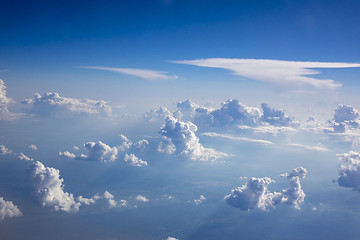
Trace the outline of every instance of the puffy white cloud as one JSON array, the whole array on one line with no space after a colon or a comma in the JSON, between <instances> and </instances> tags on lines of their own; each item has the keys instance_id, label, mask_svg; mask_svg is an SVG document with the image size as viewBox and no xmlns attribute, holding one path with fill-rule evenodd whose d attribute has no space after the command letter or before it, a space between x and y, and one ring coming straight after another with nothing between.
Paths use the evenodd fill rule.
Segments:
<instances>
[{"instance_id":1,"label":"puffy white cloud","mask_svg":"<svg viewBox=\"0 0 360 240\"><path fill-rule=\"evenodd\" d=\"M28 146L31 150L38 151L38 147L35 145L32 144Z\"/></svg>"},{"instance_id":2,"label":"puffy white cloud","mask_svg":"<svg viewBox=\"0 0 360 240\"><path fill-rule=\"evenodd\" d=\"M339 177L337 181L340 186L353 188L355 190L360 191L360 153L355 151L350 151L350 152L342 154L337 154L339 161L340 159L339 167L338 171Z\"/></svg>"},{"instance_id":3,"label":"puffy white cloud","mask_svg":"<svg viewBox=\"0 0 360 240\"><path fill-rule=\"evenodd\" d=\"M0 154L3 155L9 154L12 153L12 150L11 150L7 148L3 145L0 145Z\"/></svg>"},{"instance_id":4,"label":"puffy white cloud","mask_svg":"<svg viewBox=\"0 0 360 240\"><path fill-rule=\"evenodd\" d=\"M290 173L285 173L280 175L283 177L286 177L291 179L292 178L294 177L305 178L305 176L306 176L308 172L307 169L301 166L298 167L293 169L292 170Z\"/></svg>"},{"instance_id":5,"label":"puffy white cloud","mask_svg":"<svg viewBox=\"0 0 360 240\"><path fill-rule=\"evenodd\" d=\"M0 219L3 220L7 217L18 217L23 215L22 213L16 205L14 205L12 201L7 201L2 197L0 197Z\"/></svg>"},{"instance_id":6,"label":"puffy white cloud","mask_svg":"<svg viewBox=\"0 0 360 240\"><path fill-rule=\"evenodd\" d=\"M176 75L167 75L167 72L162 71L158 71L146 69L125 68L102 67L101 67L93 66L83 66L78 68L95 69L116 72L124 74L138 77L147 80L167 80L176 79L179 77Z\"/></svg>"},{"instance_id":7,"label":"puffy white cloud","mask_svg":"<svg viewBox=\"0 0 360 240\"><path fill-rule=\"evenodd\" d=\"M94 198L86 198L82 196L79 196L75 199L77 199L77 203L78 202L81 204L88 205L95 204L96 199Z\"/></svg>"},{"instance_id":8,"label":"puffy white cloud","mask_svg":"<svg viewBox=\"0 0 360 240\"><path fill-rule=\"evenodd\" d=\"M28 104L33 104L32 112L39 114L50 114L51 112L62 111L66 111L76 113L95 114L99 114L105 116L111 114L112 110L110 106L104 101L100 101L88 99L81 99L61 97L58 93L54 92L47 92L42 96L36 92L33 99L28 99L22 102Z\"/></svg>"},{"instance_id":9,"label":"puffy white cloud","mask_svg":"<svg viewBox=\"0 0 360 240\"><path fill-rule=\"evenodd\" d=\"M213 149L203 147L199 142L199 138L194 134L197 130L197 126L190 122L183 122L179 121L172 117L168 117L165 123L161 129L159 133L163 136L163 140L157 149L161 152L166 152L170 154L184 155L185 156L192 160L196 160L205 161L214 160L218 158L227 156L227 154L218 152Z\"/></svg>"},{"instance_id":10,"label":"puffy white cloud","mask_svg":"<svg viewBox=\"0 0 360 240\"><path fill-rule=\"evenodd\" d=\"M282 198L281 202L286 204L290 204L294 206L295 208L300 209L300 206L304 201L306 195L302 189L299 176L295 176L291 177L289 185L287 189L283 190L282 194ZM305 173L299 172L298 173L294 173L300 175ZM289 174L289 178L294 171L294 170Z\"/></svg>"},{"instance_id":11,"label":"puffy white cloud","mask_svg":"<svg viewBox=\"0 0 360 240\"><path fill-rule=\"evenodd\" d=\"M312 68L341 68L360 67L360 64L348 63L311 62L291 61L272 60L260 59L238 59L216 58L207 58L209 59L204 59L180 61L173 61L173 63L186 64L204 67L221 68L230 70L236 75L255 80L266 82L278 87L307 87L307 86L319 89L324 89L333 90L341 86L341 84L329 79L317 79L305 75L312 75L320 73Z\"/></svg>"},{"instance_id":12,"label":"puffy white cloud","mask_svg":"<svg viewBox=\"0 0 360 240\"><path fill-rule=\"evenodd\" d=\"M8 112L7 105L10 101L11 103L11 99L10 99L5 95L7 94L6 87L3 80L1 78L0 81L0 112Z\"/></svg>"},{"instance_id":13,"label":"puffy white cloud","mask_svg":"<svg viewBox=\"0 0 360 240\"><path fill-rule=\"evenodd\" d=\"M169 237L162 239L165 240L179 240L179 239L169 236Z\"/></svg>"},{"instance_id":14,"label":"puffy white cloud","mask_svg":"<svg viewBox=\"0 0 360 240\"><path fill-rule=\"evenodd\" d=\"M155 108L145 113L144 118L145 120L150 122L165 121L167 117L173 116L173 113L166 108L164 107L158 107L160 108Z\"/></svg>"},{"instance_id":15,"label":"puffy white cloud","mask_svg":"<svg viewBox=\"0 0 360 240\"><path fill-rule=\"evenodd\" d=\"M19 152L17 158L21 160L32 161L35 159L29 157L24 154L25 153L20 152L20 154Z\"/></svg>"},{"instance_id":16,"label":"puffy white cloud","mask_svg":"<svg viewBox=\"0 0 360 240\"><path fill-rule=\"evenodd\" d=\"M204 195L200 195L199 199L194 199L193 201L195 205L199 205L200 204L207 199L205 197Z\"/></svg>"},{"instance_id":17,"label":"puffy white cloud","mask_svg":"<svg viewBox=\"0 0 360 240\"><path fill-rule=\"evenodd\" d=\"M335 122L339 123L347 121L351 122L354 121L359 120L360 116L360 114L358 110L353 107L349 105L340 105L335 111L334 118Z\"/></svg>"},{"instance_id":18,"label":"puffy white cloud","mask_svg":"<svg viewBox=\"0 0 360 240\"><path fill-rule=\"evenodd\" d=\"M299 123L295 122L293 118L285 114L286 113L282 110L277 110L269 107L268 104L264 103L260 105L261 106L263 110L263 114L261 118L261 119L263 122L267 122L272 125L277 126L289 126L298 124Z\"/></svg>"},{"instance_id":19,"label":"puffy white cloud","mask_svg":"<svg viewBox=\"0 0 360 240\"><path fill-rule=\"evenodd\" d=\"M297 167L289 173L282 174L281 176L289 178L290 180L289 186L281 192L269 192L268 186L273 180L267 177L261 178L255 178L253 177L249 180L242 186L232 190L231 194L225 196L225 201L231 206L245 210L259 209L264 211L281 203L293 205L295 208L300 209L300 205L304 202L305 194L301 187L300 178L305 178L307 171L304 167Z\"/></svg>"},{"instance_id":20,"label":"puffy white cloud","mask_svg":"<svg viewBox=\"0 0 360 240\"><path fill-rule=\"evenodd\" d=\"M263 178L255 178L253 177L242 186L232 190L231 194L224 197L227 203L234 207L239 208L242 210L250 210L258 208L264 211L271 207L272 207L281 202L282 194L278 192L270 193L267 187L273 180L267 177Z\"/></svg>"},{"instance_id":21,"label":"puffy white cloud","mask_svg":"<svg viewBox=\"0 0 360 240\"><path fill-rule=\"evenodd\" d=\"M149 202L149 199L144 196L140 195L138 195L138 197L137 195L135 199L138 201L143 202Z\"/></svg>"},{"instance_id":22,"label":"puffy white cloud","mask_svg":"<svg viewBox=\"0 0 360 240\"><path fill-rule=\"evenodd\" d=\"M143 152L147 150L149 145L149 143L146 139L142 139L142 140L137 141L139 142L134 143L134 147L141 152Z\"/></svg>"},{"instance_id":23,"label":"puffy white cloud","mask_svg":"<svg viewBox=\"0 0 360 240\"><path fill-rule=\"evenodd\" d=\"M59 152L59 156L62 157L70 159L75 159L76 157L76 155L72 153L68 152L70 151L65 151L63 152Z\"/></svg>"},{"instance_id":24,"label":"puffy white cloud","mask_svg":"<svg viewBox=\"0 0 360 240\"><path fill-rule=\"evenodd\" d=\"M121 141L119 145L117 146L118 150L123 151L125 151L131 147L133 143L125 136L121 134L118 136L120 137L120 141Z\"/></svg>"},{"instance_id":25,"label":"puffy white cloud","mask_svg":"<svg viewBox=\"0 0 360 240\"><path fill-rule=\"evenodd\" d=\"M145 166L149 165L148 164L147 162L140 159L133 154L127 155L129 154L125 154L125 156L123 160L127 163L132 166L140 167Z\"/></svg>"},{"instance_id":26,"label":"puffy white cloud","mask_svg":"<svg viewBox=\"0 0 360 240\"><path fill-rule=\"evenodd\" d=\"M49 207L56 211L60 210L65 212L74 213L78 211L81 204L80 202L76 202L72 193L65 192L63 183L64 179L60 178L60 173L58 169L53 168L49 167L45 167L41 162L37 161L32 164L28 170L28 173L32 181L33 185L35 189L34 194L38 201L42 206Z\"/></svg>"}]
</instances>

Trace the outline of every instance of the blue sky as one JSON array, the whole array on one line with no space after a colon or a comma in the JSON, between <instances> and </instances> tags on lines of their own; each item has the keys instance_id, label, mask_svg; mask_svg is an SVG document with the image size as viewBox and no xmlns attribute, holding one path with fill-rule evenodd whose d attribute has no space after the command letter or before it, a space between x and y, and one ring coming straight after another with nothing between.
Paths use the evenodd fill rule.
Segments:
<instances>
[{"instance_id":1,"label":"blue sky","mask_svg":"<svg viewBox=\"0 0 360 240\"><path fill-rule=\"evenodd\" d=\"M359 100L360 52L358 41L360 34L360 1L214 1L155 0L151 1L60 1L14 1L3 3L0 12L0 172L0 238L9 239L111 239L331 239L357 239L359 234L360 162L360 104Z\"/></svg>"}]
</instances>

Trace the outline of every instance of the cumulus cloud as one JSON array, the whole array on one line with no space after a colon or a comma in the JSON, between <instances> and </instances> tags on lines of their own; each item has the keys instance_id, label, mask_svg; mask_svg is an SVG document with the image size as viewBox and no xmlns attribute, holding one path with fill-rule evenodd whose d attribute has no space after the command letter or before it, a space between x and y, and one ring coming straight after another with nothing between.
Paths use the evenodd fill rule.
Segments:
<instances>
[{"instance_id":1,"label":"cumulus cloud","mask_svg":"<svg viewBox=\"0 0 360 240\"><path fill-rule=\"evenodd\" d=\"M162 239L165 240L179 240L179 239L169 236L169 237Z\"/></svg>"},{"instance_id":2,"label":"cumulus cloud","mask_svg":"<svg viewBox=\"0 0 360 240\"><path fill-rule=\"evenodd\" d=\"M127 163L132 166L140 167L145 166L149 165L148 164L147 162L140 159L133 154L127 155L129 154L125 154L125 156L123 160Z\"/></svg>"},{"instance_id":3,"label":"cumulus cloud","mask_svg":"<svg viewBox=\"0 0 360 240\"><path fill-rule=\"evenodd\" d=\"M7 201L2 197L0 197L0 219L3 220L7 217L18 217L23 215L22 213L16 205L14 205L12 201Z\"/></svg>"},{"instance_id":4,"label":"cumulus cloud","mask_svg":"<svg viewBox=\"0 0 360 240\"><path fill-rule=\"evenodd\" d=\"M74 213L78 211L81 204L80 202L76 202L72 193L65 192L63 183L64 179L60 178L60 173L58 169L53 168L49 167L45 167L41 162L37 161L32 164L28 170L28 173L32 181L34 188L34 195L38 201L42 206L49 207L56 211L63 211L71 213Z\"/></svg>"},{"instance_id":5,"label":"cumulus cloud","mask_svg":"<svg viewBox=\"0 0 360 240\"><path fill-rule=\"evenodd\" d=\"M215 159L227 156L227 154L218 152L211 148L206 148L201 145L198 138L195 133L197 130L197 126L190 122L185 122L179 121L172 117L168 117L165 123L161 129L159 133L163 136L163 140L158 147L158 151L162 152L166 152L170 154L182 155L187 157L192 160L209 161L215 160Z\"/></svg>"},{"instance_id":6,"label":"cumulus cloud","mask_svg":"<svg viewBox=\"0 0 360 240\"><path fill-rule=\"evenodd\" d=\"M36 151L38 151L38 147L35 145L32 144L28 146L29 148L30 149Z\"/></svg>"},{"instance_id":7,"label":"cumulus cloud","mask_svg":"<svg viewBox=\"0 0 360 240\"><path fill-rule=\"evenodd\" d=\"M19 152L17 158L21 160L32 161L35 159L29 157L24 154L25 153L20 152L20 154Z\"/></svg>"},{"instance_id":8,"label":"cumulus cloud","mask_svg":"<svg viewBox=\"0 0 360 240\"><path fill-rule=\"evenodd\" d=\"M149 122L165 121L167 117L173 116L173 113L166 108L164 107L158 107L160 108L156 108L149 110L151 111L146 112L144 116L144 119Z\"/></svg>"},{"instance_id":9,"label":"cumulus cloud","mask_svg":"<svg viewBox=\"0 0 360 240\"><path fill-rule=\"evenodd\" d=\"M137 195L135 199L138 201L143 202L149 202L149 199L144 196L140 195L138 195L138 197Z\"/></svg>"},{"instance_id":10,"label":"cumulus cloud","mask_svg":"<svg viewBox=\"0 0 360 240\"><path fill-rule=\"evenodd\" d=\"M25 104L32 104L32 112L38 114L49 114L53 112L60 111L70 112L74 113L97 114L104 116L111 114L112 110L111 106L107 105L106 101L100 101L88 99L81 99L61 97L58 93L54 92L48 92L43 95L36 93L33 99L27 99L22 102Z\"/></svg>"},{"instance_id":11,"label":"cumulus cloud","mask_svg":"<svg viewBox=\"0 0 360 240\"><path fill-rule=\"evenodd\" d=\"M82 196L79 196L75 199L77 199L77 203L78 202L81 204L88 205L95 204L96 199L94 198L86 198Z\"/></svg>"},{"instance_id":12,"label":"cumulus cloud","mask_svg":"<svg viewBox=\"0 0 360 240\"><path fill-rule=\"evenodd\" d=\"M251 210L256 208L260 209L264 211L271 207L272 207L281 202L282 195L278 192L271 193L267 188L269 184L274 181L272 179L267 177L263 178L255 178L253 177L242 186L232 190L231 194L225 196L225 201L230 205L234 207L239 208L242 210Z\"/></svg>"},{"instance_id":13,"label":"cumulus cloud","mask_svg":"<svg viewBox=\"0 0 360 240\"><path fill-rule=\"evenodd\" d=\"M76 157L76 155L72 153L68 152L70 151L66 151L64 152L59 152L59 156L62 157L70 159L75 159Z\"/></svg>"},{"instance_id":14,"label":"cumulus cloud","mask_svg":"<svg viewBox=\"0 0 360 240\"><path fill-rule=\"evenodd\" d=\"M353 188L354 190L359 191L360 191L360 153L355 151L350 151L350 152L342 154L337 154L339 161L340 159L339 167L338 171L339 177L337 181L340 186Z\"/></svg>"},{"instance_id":15,"label":"cumulus cloud","mask_svg":"<svg viewBox=\"0 0 360 240\"><path fill-rule=\"evenodd\" d=\"M174 63L185 64L206 67L227 69L233 72L233 74L247 78L269 83L278 87L312 87L318 89L322 89L333 90L341 86L341 83L338 83L330 79L318 79L307 76L310 75L319 74L320 72L313 69L314 68L343 68L360 67L360 64L354 63L319 62L284 61L278 60L252 59L238 59L216 58L210 58L206 59L191 60L179 61L171 61Z\"/></svg>"},{"instance_id":16,"label":"cumulus cloud","mask_svg":"<svg viewBox=\"0 0 360 240\"><path fill-rule=\"evenodd\" d=\"M231 194L225 196L225 201L230 205L234 207L242 210L246 210L259 209L265 211L272 207L275 207L276 205L281 203L293 205L295 208L300 209L300 205L304 202L305 194L301 187L300 178L304 178L308 171L303 167L298 167L289 172L281 175L290 179L289 186L281 192L271 192L268 190L268 186L271 182L275 182L270 178L266 177L262 178L255 178L253 177L249 180L242 186L236 188L232 190Z\"/></svg>"},{"instance_id":17,"label":"cumulus cloud","mask_svg":"<svg viewBox=\"0 0 360 240\"><path fill-rule=\"evenodd\" d=\"M0 145L0 155L5 155L13 153L11 152L13 151L7 148L3 145Z\"/></svg>"},{"instance_id":18,"label":"cumulus cloud","mask_svg":"<svg viewBox=\"0 0 360 240\"><path fill-rule=\"evenodd\" d=\"M195 205L199 205L200 204L207 199L205 197L204 195L200 195L199 199L194 199L193 201Z\"/></svg>"},{"instance_id":19,"label":"cumulus cloud","mask_svg":"<svg viewBox=\"0 0 360 240\"><path fill-rule=\"evenodd\" d=\"M169 80L176 79L179 77L176 75L168 75L168 73L163 71L158 71L146 69L125 68L102 67L101 67L95 66L83 66L78 68L95 69L116 72L141 78L147 80Z\"/></svg>"},{"instance_id":20,"label":"cumulus cloud","mask_svg":"<svg viewBox=\"0 0 360 240\"><path fill-rule=\"evenodd\" d=\"M262 103L261 106L263 110L263 114L261 119L263 122L267 122L272 125L277 126L286 126L295 125L298 123L294 121L293 117L291 117L285 114L286 113L282 110L277 110L270 107L266 103Z\"/></svg>"}]
</instances>

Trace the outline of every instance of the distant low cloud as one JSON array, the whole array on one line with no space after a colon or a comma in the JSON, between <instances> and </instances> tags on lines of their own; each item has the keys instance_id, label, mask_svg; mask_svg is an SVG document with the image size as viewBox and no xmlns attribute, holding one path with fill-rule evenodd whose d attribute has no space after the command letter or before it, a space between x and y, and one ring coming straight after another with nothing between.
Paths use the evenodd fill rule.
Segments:
<instances>
[{"instance_id":1,"label":"distant low cloud","mask_svg":"<svg viewBox=\"0 0 360 240\"><path fill-rule=\"evenodd\" d=\"M232 136L232 135L225 134L221 134L213 132L207 132L205 133L200 134L202 135L212 137L218 137L233 140L237 140L241 141L257 143L266 144L273 144L273 142L267 140L257 139L253 139L245 137Z\"/></svg>"},{"instance_id":2,"label":"distant low cloud","mask_svg":"<svg viewBox=\"0 0 360 240\"><path fill-rule=\"evenodd\" d=\"M31 150L38 151L38 147L35 145L32 144L28 146Z\"/></svg>"},{"instance_id":3,"label":"distant low cloud","mask_svg":"<svg viewBox=\"0 0 360 240\"><path fill-rule=\"evenodd\" d=\"M10 218L14 217L18 217L23 215L22 213L16 205L14 205L12 201L7 201L2 197L0 197L0 220L4 220L6 217L10 217Z\"/></svg>"},{"instance_id":4,"label":"distant low cloud","mask_svg":"<svg viewBox=\"0 0 360 240\"><path fill-rule=\"evenodd\" d=\"M348 63L326 62L311 62L289 61L258 59L247 59L213 58L208 58L206 59L189 60L179 61L171 61L174 63L191 65L204 67L217 68L221 68L229 70L233 72L233 74L247 78L269 83L278 87L302 87L309 86L318 89L322 89L333 90L341 86L341 83L338 83L330 79L317 79L307 75L312 75L319 74L319 71L314 70L314 68L345 68L360 67L360 63Z\"/></svg>"},{"instance_id":5,"label":"distant low cloud","mask_svg":"<svg viewBox=\"0 0 360 240\"><path fill-rule=\"evenodd\" d=\"M193 201L195 205L199 205L200 204L207 199L206 198L204 195L200 195L199 199L194 199Z\"/></svg>"},{"instance_id":6,"label":"distant low cloud","mask_svg":"<svg viewBox=\"0 0 360 240\"><path fill-rule=\"evenodd\" d=\"M227 154L219 152L211 148L206 148L201 145L198 138L195 133L197 130L197 126L190 122L185 122L179 121L172 117L168 117L165 123L161 129L160 133L163 137L163 139L158 147L158 151L163 152L170 154L182 155L189 158L190 160L211 161L218 159L216 158L226 157Z\"/></svg>"},{"instance_id":7,"label":"distant low cloud","mask_svg":"<svg viewBox=\"0 0 360 240\"><path fill-rule=\"evenodd\" d=\"M100 101L88 99L84 99L68 98L60 96L57 92L48 92L43 95L36 93L32 99L27 99L22 102L24 104L28 104L32 105L32 113L39 114L43 114L47 115L53 112L62 111L74 113L93 114L98 114L104 116L111 114L112 110L111 106L107 105L106 101Z\"/></svg>"},{"instance_id":8,"label":"distant low cloud","mask_svg":"<svg viewBox=\"0 0 360 240\"><path fill-rule=\"evenodd\" d=\"M8 112L7 106L10 101L11 103L11 99L10 99L6 96L7 90L6 92L6 87L4 82L1 78L0 80L0 112Z\"/></svg>"},{"instance_id":9,"label":"distant low cloud","mask_svg":"<svg viewBox=\"0 0 360 240\"><path fill-rule=\"evenodd\" d=\"M140 202L149 202L149 199L147 197L140 195L138 195L138 197L137 195L135 199Z\"/></svg>"},{"instance_id":10,"label":"distant low cloud","mask_svg":"<svg viewBox=\"0 0 360 240\"><path fill-rule=\"evenodd\" d=\"M11 152L13 151L9 149L3 145L0 145L0 155L5 155L13 153Z\"/></svg>"},{"instance_id":11,"label":"distant low cloud","mask_svg":"<svg viewBox=\"0 0 360 240\"><path fill-rule=\"evenodd\" d=\"M168 75L168 73L163 71L159 71L146 69L124 68L105 67L89 66L82 66L78 68L93 69L102 70L106 71L110 71L119 73L133 76L141 78L147 80L169 80L176 79L179 77L176 75Z\"/></svg>"},{"instance_id":12,"label":"distant low cloud","mask_svg":"<svg viewBox=\"0 0 360 240\"><path fill-rule=\"evenodd\" d=\"M21 152L16 155L18 155L17 158L21 160L29 161L33 161L34 159L29 157L24 154L24 153Z\"/></svg>"},{"instance_id":13,"label":"distant low cloud","mask_svg":"<svg viewBox=\"0 0 360 240\"><path fill-rule=\"evenodd\" d=\"M360 191L360 153L355 151L350 151L350 152L342 154L338 154L338 157L340 161L338 171L339 177L337 181L340 186L352 188L357 191Z\"/></svg>"},{"instance_id":14,"label":"distant low cloud","mask_svg":"<svg viewBox=\"0 0 360 240\"><path fill-rule=\"evenodd\" d=\"M308 171L303 167L298 167L289 172L281 175L290 179L289 186L281 192L270 192L268 189L268 185L274 181L270 177L258 178L252 177L242 186L236 188L232 190L231 194L225 196L225 201L230 205L236 208L243 210L248 210L259 209L265 211L281 203L292 205L297 209L300 209L300 206L304 201L306 195L305 194L301 187L300 178L304 178Z\"/></svg>"}]
</instances>

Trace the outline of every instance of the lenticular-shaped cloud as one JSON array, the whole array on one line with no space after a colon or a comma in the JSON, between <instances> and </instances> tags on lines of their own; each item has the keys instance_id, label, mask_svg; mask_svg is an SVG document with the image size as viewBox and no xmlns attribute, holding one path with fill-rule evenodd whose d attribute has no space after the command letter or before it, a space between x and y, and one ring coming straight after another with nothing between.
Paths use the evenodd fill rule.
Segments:
<instances>
[{"instance_id":1,"label":"lenticular-shaped cloud","mask_svg":"<svg viewBox=\"0 0 360 240\"><path fill-rule=\"evenodd\" d=\"M81 203L75 201L73 194L64 191L63 179L60 177L60 173L58 169L53 168L49 167L45 167L41 162L37 161L32 164L28 170L28 173L32 181L33 185L35 189L34 194L40 204L43 206L49 207L56 211L60 210L65 212L74 213L78 211Z\"/></svg>"},{"instance_id":2,"label":"lenticular-shaped cloud","mask_svg":"<svg viewBox=\"0 0 360 240\"><path fill-rule=\"evenodd\" d=\"M2 197L0 197L0 219L3 220L6 218L4 217L16 217L24 215L22 213L16 205L14 205L12 201L7 201Z\"/></svg>"},{"instance_id":3,"label":"lenticular-shaped cloud","mask_svg":"<svg viewBox=\"0 0 360 240\"><path fill-rule=\"evenodd\" d=\"M163 140L158 147L158 151L162 152L166 152L170 154L174 154L181 155L185 156L192 160L196 160L205 161L214 160L218 158L227 156L227 154L218 152L211 148L205 148L199 143L199 139L196 135L197 127L196 125L190 122L185 122L179 121L172 117L168 117L165 123L161 129L159 133L163 136Z\"/></svg>"},{"instance_id":4,"label":"lenticular-shaped cloud","mask_svg":"<svg viewBox=\"0 0 360 240\"><path fill-rule=\"evenodd\" d=\"M84 66L78 68L95 69L116 72L141 78L147 80L167 80L176 79L179 77L176 75L168 75L168 73L163 71L158 71L146 69L125 68L102 67L101 67L91 66Z\"/></svg>"},{"instance_id":5,"label":"lenticular-shaped cloud","mask_svg":"<svg viewBox=\"0 0 360 240\"><path fill-rule=\"evenodd\" d=\"M277 86L286 87L297 87L310 86L319 89L324 89L333 90L341 86L341 83L338 83L330 79L316 79L307 75L312 75L319 74L319 71L314 70L314 68L343 68L360 67L360 64L356 63L317 62L286 61L276 60L254 59L239 59L217 58L209 58L207 59L203 59L179 61L171 61L174 63L185 64L204 67L219 68L227 69L231 71L236 75L252 79L269 83Z\"/></svg>"},{"instance_id":6,"label":"lenticular-shaped cloud","mask_svg":"<svg viewBox=\"0 0 360 240\"><path fill-rule=\"evenodd\" d=\"M81 99L61 97L58 93L54 92L47 92L42 96L36 92L33 99L27 99L22 102L25 104L33 104L32 112L38 114L50 114L51 112L62 111L66 111L74 113L97 114L104 116L111 114L112 110L111 106L107 105L106 101L100 101L88 99Z\"/></svg>"}]
</instances>

